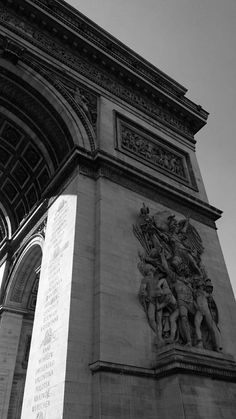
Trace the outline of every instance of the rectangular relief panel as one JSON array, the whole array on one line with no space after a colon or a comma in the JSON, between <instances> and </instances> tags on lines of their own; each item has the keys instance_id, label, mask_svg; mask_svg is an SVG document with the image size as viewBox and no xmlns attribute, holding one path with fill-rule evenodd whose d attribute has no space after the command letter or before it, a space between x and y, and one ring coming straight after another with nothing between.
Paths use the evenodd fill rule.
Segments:
<instances>
[{"instance_id":1,"label":"rectangular relief panel","mask_svg":"<svg viewBox=\"0 0 236 419\"><path fill-rule=\"evenodd\" d=\"M116 149L121 152L160 172L176 181L197 191L198 190L190 159L190 155L177 147L150 132L149 132L142 127L116 113L115 115L116 127Z\"/></svg>"}]
</instances>

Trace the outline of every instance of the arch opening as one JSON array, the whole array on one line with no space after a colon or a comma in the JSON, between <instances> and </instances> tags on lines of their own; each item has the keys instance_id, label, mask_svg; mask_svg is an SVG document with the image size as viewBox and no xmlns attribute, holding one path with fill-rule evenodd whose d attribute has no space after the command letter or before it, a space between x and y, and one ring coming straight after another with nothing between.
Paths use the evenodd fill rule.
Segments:
<instances>
[{"instance_id":1,"label":"arch opening","mask_svg":"<svg viewBox=\"0 0 236 419\"><path fill-rule=\"evenodd\" d=\"M49 184L69 159L74 150L78 146L91 151L95 147L84 126L87 120L82 108L76 116L76 102L60 83L50 82L50 77L44 79L33 70L14 66L3 59L0 59L1 72L0 77L0 179L1 183L0 200L10 220L11 227L7 229L7 223L3 221L0 226L0 240L14 232L30 212L41 202L43 194Z\"/></svg>"}]
</instances>

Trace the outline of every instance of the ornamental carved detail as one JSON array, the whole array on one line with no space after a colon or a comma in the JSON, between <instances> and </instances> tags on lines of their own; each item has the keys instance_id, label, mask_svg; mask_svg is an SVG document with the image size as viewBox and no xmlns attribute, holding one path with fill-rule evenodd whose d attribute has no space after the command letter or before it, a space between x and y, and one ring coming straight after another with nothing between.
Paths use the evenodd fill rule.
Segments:
<instances>
[{"instance_id":1,"label":"ornamental carved detail","mask_svg":"<svg viewBox=\"0 0 236 419\"><path fill-rule=\"evenodd\" d=\"M148 94L140 93L139 90L130 86L130 82L121 81L119 76L112 75L110 70L107 71L100 65L92 63L88 57L82 56L82 52L78 55L66 48L54 38L47 35L40 31L36 30L34 26L29 24L18 17L11 14L4 8L0 7L0 21L14 32L24 32L21 36L27 39L30 37L31 41L34 45L38 46L54 57L58 59L69 67L73 68L81 74L103 88L134 106L138 109L144 112L153 118L159 120L177 130L192 139L193 137L193 128L190 121L188 121L177 112L177 114L174 109L170 110L169 105L156 99L152 99Z\"/></svg>"},{"instance_id":2,"label":"ornamental carved detail","mask_svg":"<svg viewBox=\"0 0 236 419\"><path fill-rule=\"evenodd\" d=\"M17 29L23 32L32 37L33 33L34 33L35 29L32 25L29 24L25 21L16 16L11 13L5 8L0 6L0 20L9 24L12 26L14 26L15 30Z\"/></svg>"},{"instance_id":3,"label":"ornamental carved detail","mask_svg":"<svg viewBox=\"0 0 236 419\"><path fill-rule=\"evenodd\" d=\"M63 83L65 87L72 95L76 103L83 111L91 125L93 127L94 133L96 136L97 114L97 95L90 91L90 90L83 88L83 86L77 83L77 85L72 87L67 85Z\"/></svg>"},{"instance_id":4,"label":"ornamental carved detail","mask_svg":"<svg viewBox=\"0 0 236 419\"><path fill-rule=\"evenodd\" d=\"M47 224L47 218L44 218L43 220L37 228L34 233L35 234L40 234L43 238L44 240L45 238L45 236Z\"/></svg>"},{"instance_id":5,"label":"ornamental carved detail","mask_svg":"<svg viewBox=\"0 0 236 419\"><path fill-rule=\"evenodd\" d=\"M117 117L117 145L119 150L128 155L139 160L149 166L164 173L164 174L173 178L195 189L197 189L196 183L188 154L180 150L158 137L155 137L147 133L141 128L127 121Z\"/></svg>"},{"instance_id":6,"label":"ornamental carved detail","mask_svg":"<svg viewBox=\"0 0 236 419\"><path fill-rule=\"evenodd\" d=\"M38 73L44 77L48 82L54 86L57 90L66 100L77 114L83 124L88 136L90 144L91 150L94 151L96 147L96 137L97 115L97 108L98 96L94 92L89 89L85 89L81 84L69 82L68 80L61 77L55 72L50 71L44 66L36 60L26 57L24 61L28 66L34 69Z\"/></svg>"},{"instance_id":7,"label":"ornamental carved detail","mask_svg":"<svg viewBox=\"0 0 236 419\"><path fill-rule=\"evenodd\" d=\"M23 56L25 49L23 48L15 42L11 41L11 40L6 38L3 43L3 56L4 58L9 60L10 61L14 64L17 64L18 60Z\"/></svg>"},{"instance_id":8,"label":"ornamental carved detail","mask_svg":"<svg viewBox=\"0 0 236 419\"><path fill-rule=\"evenodd\" d=\"M136 222L133 226L133 230L143 249L139 254L138 268L142 276L139 292L139 300L145 312L150 327L155 334L157 346L161 347L173 343L218 351L222 350L221 338L218 326L218 310L213 297L213 286L201 259L204 249L201 238L196 229L191 223L189 217L177 220L177 216L166 210L150 216L148 207L143 204Z\"/></svg>"},{"instance_id":9,"label":"ornamental carved detail","mask_svg":"<svg viewBox=\"0 0 236 419\"><path fill-rule=\"evenodd\" d=\"M151 163L155 166L163 168L168 171L184 179L187 179L183 162L183 158L179 157L175 154L167 151L167 149L162 146L153 143L144 138L142 135L138 134L126 127L122 127L121 147L125 150L130 151L138 156Z\"/></svg>"},{"instance_id":10,"label":"ornamental carved detail","mask_svg":"<svg viewBox=\"0 0 236 419\"><path fill-rule=\"evenodd\" d=\"M62 10L55 4L54 0L33 0L34 3L38 5L45 10L49 8L51 13L54 17L59 18L66 22L69 27L76 31L84 37L100 46L105 52L110 54L116 58L123 61L126 65L149 78L155 85L160 86L165 90L174 95L179 94L179 88L174 87L170 85L167 80L162 80L159 74L156 74L155 70L150 69L144 64L137 61L133 56L132 58L126 53L117 45L112 45L110 41L100 33L98 35L98 32L83 20L78 19L77 16L69 14L69 13Z\"/></svg>"}]
</instances>

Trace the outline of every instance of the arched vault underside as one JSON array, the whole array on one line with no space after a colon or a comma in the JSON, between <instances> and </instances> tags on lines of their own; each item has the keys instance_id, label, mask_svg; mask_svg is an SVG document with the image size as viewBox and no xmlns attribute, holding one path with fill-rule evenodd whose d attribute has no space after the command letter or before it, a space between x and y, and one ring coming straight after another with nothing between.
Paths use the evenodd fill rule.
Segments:
<instances>
[{"instance_id":1,"label":"arched vault underside","mask_svg":"<svg viewBox=\"0 0 236 419\"><path fill-rule=\"evenodd\" d=\"M86 114L69 93L63 90L63 86L53 80L50 84L50 75L44 78L30 68L20 69L3 59L0 59L0 179L1 183L0 194L0 201L2 208L1 214L6 213L10 221L10 228L2 226L1 231L2 236L8 231L14 232L22 221L40 201L46 188L70 157L76 148L90 152L94 151L95 147L93 128Z\"/></svg>"},{"instance_id":2,"label":"arched vault underside","mask_svg":"<svg viewBox=\"0 0 236 419\"><path fill-rule=\"evenodd\" d=\"M37 290L38 286L40 269L41 265L42 253L44 239L42 235L37 234L28 241L22 249L15 262L6 284L5 296L3 304L11 308L29 311L30 310L34 311L36 301L32 301L37 298Z\"/></svg>"}]
</instances>

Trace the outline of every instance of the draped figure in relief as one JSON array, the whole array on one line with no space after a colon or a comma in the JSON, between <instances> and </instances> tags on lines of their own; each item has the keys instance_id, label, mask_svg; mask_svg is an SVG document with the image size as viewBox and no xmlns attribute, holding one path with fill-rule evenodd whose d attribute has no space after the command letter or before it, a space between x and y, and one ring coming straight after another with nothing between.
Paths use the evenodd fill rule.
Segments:
<instances>
[{"instance_id":1,"label":"draped figure in relief","mask_svg":"<svg viewBox=\"0 0 236 419\"><path fill-rule=\"evenodd\" d=\"M204 249L201 238L196 229L191 223L189 216L178 220L177 216L167 211L162 211L150 216L148 207L143 204L133 229L135 235L142 246L144 252L139 252L138 268L142 276L139 292L139 300L146 314L148 322L156 337L156 342L158 347L175 342L180 344L219 351L222 347L220 340L220 333L218 327L218 311L212 295L213 288L201 259Z\"/></svg>"}]
</instances>

